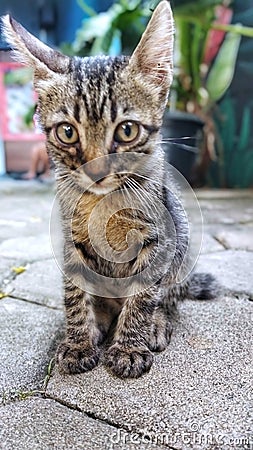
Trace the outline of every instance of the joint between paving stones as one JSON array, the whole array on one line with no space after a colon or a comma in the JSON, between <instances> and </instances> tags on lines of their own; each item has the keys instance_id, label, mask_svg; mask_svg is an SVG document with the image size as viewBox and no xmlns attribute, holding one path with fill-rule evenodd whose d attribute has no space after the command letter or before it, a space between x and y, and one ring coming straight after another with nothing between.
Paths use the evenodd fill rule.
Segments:
<instances>
[{"instance_id":1,"label":"joint between paving stones","mask_svg":"<svg viewBox=\"0 0 253 450\"><path fill-rule=\"evenodd\" d=\"M44 397L45 399L49 399L71 410L76 411L89 418L96 421L99 421L100 423L108 425L118 430L121 430L129 434L133 433L141 439L145 437L145 434L135 429L130 430L129 428L118 424L113 421L106 419L104 419L96 415L96 414L85 411L84 411L79 407L68 402L62 399L57 398L52 395L45 392ZM178 448L173 447L165 445L164 445L160 443L158 448L162 448L172 450L178 450Z\"/></svg>"},{"instance_id":2,"label":"joint between paving stones","mask_svg":"<svg viewBox=\"0 0 253 450\"><path fill-rule=\"evenodd\" d=\"M33 304L37 306L43 307L51 310L62 311L63 309L63 308L51 306L37 302L33 300L26 299L22 297L20 297L14 294L6 292L6 293L0 289L0 291L3 295L2 299L7 298L9 298L25 302L26 303Z\"/></svg>"}]
</instances>

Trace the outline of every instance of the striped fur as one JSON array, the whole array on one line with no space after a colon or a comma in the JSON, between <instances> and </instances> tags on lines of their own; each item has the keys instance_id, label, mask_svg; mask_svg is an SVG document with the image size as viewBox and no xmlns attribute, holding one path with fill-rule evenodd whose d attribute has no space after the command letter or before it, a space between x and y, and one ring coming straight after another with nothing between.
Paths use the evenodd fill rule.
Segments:
<instances>
[{"instance_id":1,"label":"striped fur","mask_svg":"<svg viewBox=\"0 0 253 450\"><path fill-rule=\"evenodd\" d=\"M65 239L64 250L64 275L66 318L66 338L57 350L57 360L62 373L80 373L91 369L98 363L102 342L113 332L112 341L104 356L105 365L115 374L121 377L137 377L150 369L153 357L152 352L164 350L169 342L172 330L172 320L177 302L185 297L210 297L214 294L215 282L211 277L200 276L199 283L197 274L180 284L175 283L182 264L187 272L187 262L185 258L189 243L189 232L187 218L181 204L168 188L159 134L172 76L173 20L169 4L164 0L158 6L139 44L131 57L68 58L46 47L10 18L4 17L4 34L15 49L15 57L34 68L34 85L39 97L38 110L41 123L47 137L47 149L55 165L58 197L60 201L62 224ZM101 224L108 217L105 235L108 246L104 245ZM60 140L61 132L65 140L78 137L74 144ZM103 277L104 283L97 285L97 273ZM137 129L135 139L129 141L132 131ZM171 221L164 228L166 213ZM126 141L120 141L122 131ZM129 279L129 285L121 284Z\"/></svg>"}]
</instances>

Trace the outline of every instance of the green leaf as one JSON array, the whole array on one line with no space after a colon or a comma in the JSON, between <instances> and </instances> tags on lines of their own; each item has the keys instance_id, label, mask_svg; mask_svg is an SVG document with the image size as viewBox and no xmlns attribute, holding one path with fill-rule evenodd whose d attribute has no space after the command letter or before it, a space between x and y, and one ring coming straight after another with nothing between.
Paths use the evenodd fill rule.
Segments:
<instances>
[{"instance_id":1,"label":"green leaf","mask_svg":"<svg viewBox=\"0 0 253 450\"><path fill-rule=\"evenodd\" d=\"M201 45L203 38L203 34L202 29L200 25L196 24L192 31L191 57L192 81L194 86L195 93L196 91L197 93L201 85L200 70L200 63L201 63L200 59L202 55L201 49Z\"/></svg>"},{"instance_id":2,"label":"green leaf","mask_svg":"<svg viewBox=\"0 0 253 450\"><path fill-rule=\"evenodd\" d=\"M252 150L251 152L251 159L247 165L245 163L245 167L244 180L243 187L246 188L251 187L253 183L253 163Z\"/></svg>"},{"instance_id":3,"label":"green leaf","mask_svg":"<svg viewBox=\"0 0 253 450\"><path fill-rule=\"evenodd\" d=\"M206 87L209 94L210 98L213 102L217 102L225 93L229 87L233 78L241 37L240 35L232 33L228 33L226 36L214 63L209 73L206 83Z\"/></svg>"},{"instance_id":4,"label":"green leaf","mask_svg":"<svg viewBox=\"0 0 253 450\"><path fill-rule=\"evenodd\" d=\"M186 4L175 6L175 16L182 17L192 15L192 19L193 19L200 15L208 9L212 9L213 8L217 5L221 3L221 0L200 0L196 1L196 0L195 1L184 3Z\"/></svg>"},{"instance_id":5,"label":"green leaf","mask_svg":"<svg viewBox=\"0 0 253 450\"><path fill-rule=\"evenodd\" d=\"M234 24L236 25L230 24L231 25L226 25L214 23L213 22L212 27L213 29L229 32L240 35L240 36L251 37L252 39L253 35L253 27L247 27L240 24Z\"/></svg>"},{"instance_id":6,"label":"green leaf","mask_svg":"<svg viewBox=\"0 0 253 450\"><path fill-rule=\"evenodd\" d=\"M96 11L92 8L83 0L77 0L77 3L84 12L89 16L94 16L96 15Z\"/></svg>"},{"instance_id":7,"label":"green leaf","mask_svg":"<svg viewBox=\"0 0 253 450\"><path fill-rule=\"evenodd\" d=\"M253 184L253 149L251 150L249 150L249 151L246 155L247 158L245 158L244 164L243 179L243 187L246 188L251 187Z\"/></svg>"},{"instance_id":8,"label":"green leaf","mask_svg":"<svg viewBox=\"0 0 253 450\"><path fill-rule=\"evenodd\" d=\"M112 21L114 17L108 13L101 13L98 15L88 19L83 19L83 24L81 29L77 31L76 40L74 44L77 47L85 42L90 41L95 38L102 37L107 33L111 26Z\"/></svg>"},{"instance_id":9,"label":"green leaf","mask_svg":"<svg viewBox=\"0 0 253 450\"><path fill-rule=\"evenodd\" d=\"M178 49L180 61L179 60L179 65L183 70L186 75L191 75L191 55L189 42L190 31L191 25L188 23L182 20L178 20L177 23L177 28L179 35L179 49Z\"/></svg>"},{"instance_id":10,"label":"green leaf","mask_svg":"<svg viewBox=\"0 0 253 450\"><path fill-rule=\"evenodd\" d=\"M251 125L251 108L248 106L246 106L243 113L241 128L240 133L239 140L237 148L238 152L244 150L248 147L250 139Z\"/></svg>"}]
</instances>

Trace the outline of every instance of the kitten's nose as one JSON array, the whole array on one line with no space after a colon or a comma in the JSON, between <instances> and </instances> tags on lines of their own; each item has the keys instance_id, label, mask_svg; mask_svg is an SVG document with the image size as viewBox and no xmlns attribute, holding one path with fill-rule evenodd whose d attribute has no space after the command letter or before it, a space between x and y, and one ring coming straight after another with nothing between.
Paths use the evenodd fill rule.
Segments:
<instances>
[{"instance_id":1,"label":"kitten's nose","mask_svg":"<svg viewBox=\"0 0 253 450\"><path fill-rule=\"evenodd\" d=\"M110 172L110 168L109 163L106 158L101 157L103 158L98 158L91 161L84 166L84 172L88 175L91 180L95 182L99 182L103 180Z\"/></svg>"}]
</instances>

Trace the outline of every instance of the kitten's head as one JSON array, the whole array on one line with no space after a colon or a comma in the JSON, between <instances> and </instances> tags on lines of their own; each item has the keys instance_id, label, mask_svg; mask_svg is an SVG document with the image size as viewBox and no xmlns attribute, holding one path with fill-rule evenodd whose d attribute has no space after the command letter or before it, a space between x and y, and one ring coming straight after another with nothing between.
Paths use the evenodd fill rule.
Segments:
<instances>
[{"instance_id":1,"label":"kitten's head","mask_svg":"<svg viewBox=\"0 0 253 450\"><path fill-rule=\"evenodd\" d=\"M81 187L86 188L93 183L89 190L100 195L115 189L123 182L124 177L114 174L120 170L117 166L118 158L109 155L132 153L138 154L137 162L141 165L141 154L147 162L147 155L161 155L159 131L172 78L173 44L173 21L171 9L167 1L163 0L158 5L137 47L131 57L118 57L114 58L103 56L84 58L70 58L50 48L26 31L19 23L7 16L2 19L4 34L8 42L13 46L16 59L34 68L34 86L38 96L38 111L41 124L47 136L47 148L55 164L58 175L70 178Z\"/></svg>"}]
</instances>

